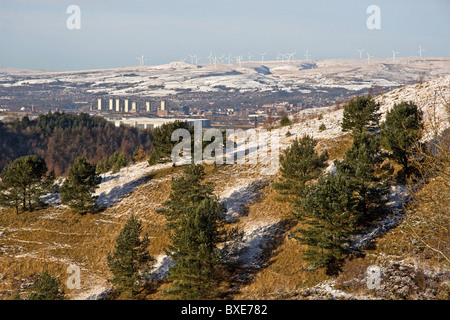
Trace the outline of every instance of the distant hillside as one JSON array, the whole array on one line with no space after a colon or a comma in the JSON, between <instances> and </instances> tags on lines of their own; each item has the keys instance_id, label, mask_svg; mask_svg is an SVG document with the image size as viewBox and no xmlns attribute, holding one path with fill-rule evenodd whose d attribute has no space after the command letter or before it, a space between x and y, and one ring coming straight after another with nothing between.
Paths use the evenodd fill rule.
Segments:
<instances>
[{"instance_id":1,"label":"distant hillside","mask_svg":"<svg viewBox=\"0 0 450 320\"><path fill-rule=\"evenodd\" d=\"M135 128L122 127L118 128L111 123L100 117L93 117L83 113L78 115L59 113L39 115L38 120L31 120L25 117L12 123L0 123L0 170L13 160L21 156L33 154L44 158L49 169L54 171L57 176L65 175L76 157L84 155L92 162L98 162L101 158L110 156L117 150L131 156L134 150L142 145L148 153L150 149L151 133L147 131L140 131Z\"/></svg>"}]
</instances>

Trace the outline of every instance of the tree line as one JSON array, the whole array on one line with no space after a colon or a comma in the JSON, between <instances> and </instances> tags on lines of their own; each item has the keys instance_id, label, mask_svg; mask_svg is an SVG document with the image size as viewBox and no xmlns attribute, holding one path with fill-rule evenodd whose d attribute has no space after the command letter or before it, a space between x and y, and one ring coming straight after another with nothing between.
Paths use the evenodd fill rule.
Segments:
<instances>
[{"instance_id":1,"label":"tree line","mask_svg":"<svg viewBox=\"0 0 450 320\"><path fill-rule=\"evenodd\" d=\"M54 172L56 176L65 176L76 157L85 156L90 162L97 163L103 158L108 158L116 152L123 153L130 159L135 151L141 147L146 155L150 153L152 136L150 131L121 126L117 127L103 118L81 113L77 115L57 112L39 115L37 119L31 120L26 116L11 123L0 123L0 170L17 158L29 155L35 155L44 159L49 170Z\"/></svg>"}]
</instances>

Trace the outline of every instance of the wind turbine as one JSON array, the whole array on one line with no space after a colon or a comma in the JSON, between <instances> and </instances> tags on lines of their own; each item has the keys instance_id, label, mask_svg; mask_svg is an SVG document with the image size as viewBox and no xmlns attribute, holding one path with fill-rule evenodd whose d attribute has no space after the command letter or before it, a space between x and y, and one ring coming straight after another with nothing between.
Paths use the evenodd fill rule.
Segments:
<instances>
[{"instance_id":1,"label":"wind turbine","mask_svg":"<svg viewBox=\"0 0 450 320\"><path fill-rule=\"evenodd\" d=\"M295 56L296 52L291 53L287 54L289 55L289 61L292 57L292 61L295 61Z\"/></svg>"},{"instance_id":2,"label":"wind turbine","mask_svg":"<svg viewBox=\"0 0 450 320\"><path fill-rule=\"evenodd\" d=\"M400 53L393 50L391 50L393 54L393 59L394 63L396 59L396 54Z\"/></svg>"},{"instance_id":3,"label":"wind turbine","mask_svg":"<svg viewBox=\"0 0 450 320\"><path fill-rule=\"evenodd\" d=\"M210 54L207 58L209 59L209 63L212 64L212 58L213 60L212 52L210 52Z\"/></svg>"},{"instance_id":4,"label":"wind turbine","mask_svg":"<svg viewBox=\"0 0 450 320\"><path fill-rule=\"evenodd\" d=\"M307 48L305 55L303 56L305 56L305 60L310 60L310 56L311 56Z\"/></svg>"},{"instance_id":5,"label":"wind turbine","mask_svg":"<svg viewBox=\"0 0 450 320\"><path fill-rule=\"evenodd\" d=\"M373 58L373 56L372 56L367 52L366 51L368 64L370 64L370 58Z\"/></svg>"},{"instance_id":6,"label":"wind turbine","mask_svg":"<svg viewBox=\"0 0 450 320\"><path fill-rule=\"evenodd\" d=\"M263 62L264 60L264 55L265 57L266 53L260 53L261 57L261 61Z\"/></svg>"},{"instance_id":7,"label":"wind turbine","mask_svg":"<svg viewBox=\"0 0 450 320\"><path fill-rule=\"evenodd\" d=\"M243 57L241 56L236 56L236 58L235 56L236 60L239 65L240 67L243 59Z\"/></svg>"},{"instance_id":8,"label":"wind turbine","mask_svg":"<svg viewBox=\"0 0 450 320\"><path fill-rule=\"evenodd\" d=\"M359 49L361 50L356 50L358 51L360 55L360 59L362 59L362 53L363 53L365 49Z\"/></svg>"},{"instance_id":9,"label":"wind turbine","mask_svg":"<svg viewBox=\"0 0 450 320\"><path fill-rule=\"evenodd\" d=\"M141 55L141 57L138 57L137 60L139 60L139 64L140 66L144 66L144 62L146 59L145 60L144 55Z\"/></svg>"},{"instance_id":10,"label":"wind turbine","mask_svg":"<svg viewBox=\"0 0 450 320\"><path fill-rule=\"evenodd\" d=\"M230 65L232 58L231 59L231 54L229 54L228 58L225 59L228 61L228 65Z\"/></svg>"},{"instance_id":11,"label":"wind turbine","mask_svg":"<svg viewBox=\"0 0 450 320\"><path fill-rule=\"evenodd\" d=\"M190 54L189 55L191 59L191 64L194 64L194 58L195 56Z\"/></svg>"},{"instance_id":12,"label":"wind turbine","mask_svg":"<svg viewBox=\"0 0 450 320\"><path fill-rule=\"evenodd\" d=\"M248 56L249 59L248 60L249 62L253 60L252 59L253 56L249 51Z\"/></svg>"},{"instance_id":13,"label":"wind turbine","mask_svg":"<svg viewBox=\"0 0 450 320\"><path fill-rule=\"evenodd\" d=\"M422 57L423 52L427 50L423 49L421 45L419 45L419 51L418 52L420 57Z\"/></svg>"}]
</instances>

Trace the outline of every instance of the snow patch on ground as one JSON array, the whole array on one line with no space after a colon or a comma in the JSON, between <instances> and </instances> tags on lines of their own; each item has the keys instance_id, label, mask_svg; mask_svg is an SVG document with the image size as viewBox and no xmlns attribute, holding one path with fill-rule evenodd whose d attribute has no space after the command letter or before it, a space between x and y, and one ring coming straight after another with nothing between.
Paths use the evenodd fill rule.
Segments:
<instances>
[{"instance_id":1,"label":"snow patch on ground","mask_svg":"<svg viewBox=\"0 0 450 320\"><path fill-rule=\"evenodd\" d=\"M97 204L102 207L109 207L118 202L120 198L122 198L135 190L135 188L144 183L151 173L161 169L172 167L172 163L161 164L149 166L147 162L142 162L140 163L134 164L122 169L117 173L108 173L102 178L102 182L94 194L98 197Z\"/></svg>"}]
</instances>

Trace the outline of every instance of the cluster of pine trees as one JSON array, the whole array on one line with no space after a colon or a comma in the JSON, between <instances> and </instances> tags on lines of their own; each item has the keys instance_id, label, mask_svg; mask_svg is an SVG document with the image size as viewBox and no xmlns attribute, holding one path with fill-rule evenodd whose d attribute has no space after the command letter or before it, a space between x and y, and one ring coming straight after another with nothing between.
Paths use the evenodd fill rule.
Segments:
<instances>
[{"instance_id":1,"label":"cluster of pine trees","mask_svg":"<svg viewBox=\"0 0 450 320\"><path fill-rule=\"evenodd\" d=\"M371 96L361 96L353 99L344 107L342 130L352 133L353 141L342 160L334 160L335 172L324 173L327 159L327 153L318 154L315 149L317 141L308 135L296 140L280 157L281 169L281 178L274 186L280 194L283 200L292 202L295 216L300 223L300 227L293 236L307 246L302 258L309 263L307 269L314 270L325 266L330 274L338 272L345 256L351 252L350 243L353 234L384 213L385 205L393 175L393 169L389 160L394 160L403 167L399 174L410 174L409 160L419 153L418 148L423 128L421 111L413 103L403 102L395 105L386 115L385 121L380 124L379 106Z\"/></svg>"},{"instance_id":2,"label":"cluster of pine trees","mask_svg":"<svg viewBox=\"0 0 450 320\"><path fill-rule=\"evenodd\" d=\"M190 165L185 167L183 176L179 178L173 178L170 198L162 204L162 208L157 211L167 219L166 227L172 243L165 250L173 263L167 279L171 287L164 292L168 297L176 299L213 299L218 297L220 293L220 283L225 280L226 267L220 245L229 240L233 233L224 230L226 209L214 194L214 184L204 182L205 174L203 166L199 165ZM154 260L148 253L147 248L149 244L147 235L142 235L142 224L133 214L128 220L117 238L114 252L107 257L108 265L113 275L111 281L119 293L128 298L136 298L143 289L143 278L140 270L151 267Z\"/></svg>"},{"instance_id":3,"label":"cluster of pine trees","mask_svg":"<svg viewBox=\"0 0 450 320\"><path fill-rule=\"evenodd\" d=\"M0 175L0 207L15 208L17 215L21 212L31 211L43 207L47 204L42 200L42 196L54 192L58 192L55 182L55 177L53 172L48 170L45 160L36 156L33 155L29 156L24 156L17 159L3 169ZM69 170L68 176L59 189L62 204L68 205L73 212L84 213L97 210L96 201L96 197L92 195L102 180L96 171L96 165L91 163L83 156L76 158L73 164Z\"/></svg>"},{"instance_id":4,"label":"cluster of pine trees","mask_svg":"<svg viewBox=\"0 0 450 320\"><path fill-rule=\"evenodd\" d=\"M103 158L112 156L115 151L125 154L129 159L141 145L145 153L150 153L152 136L150 131L127 127L117 127L103 118L81 113L77 115L57 112L55 113L42 114L35 120L31 120L26 116L12 123L0 123L0 170L17 158L28 155L35 155L44 159L49 170L54 172L56 176L65 176L76 157L85 156L90 162L97 163Z\"/></svg>"}]
</instances>

